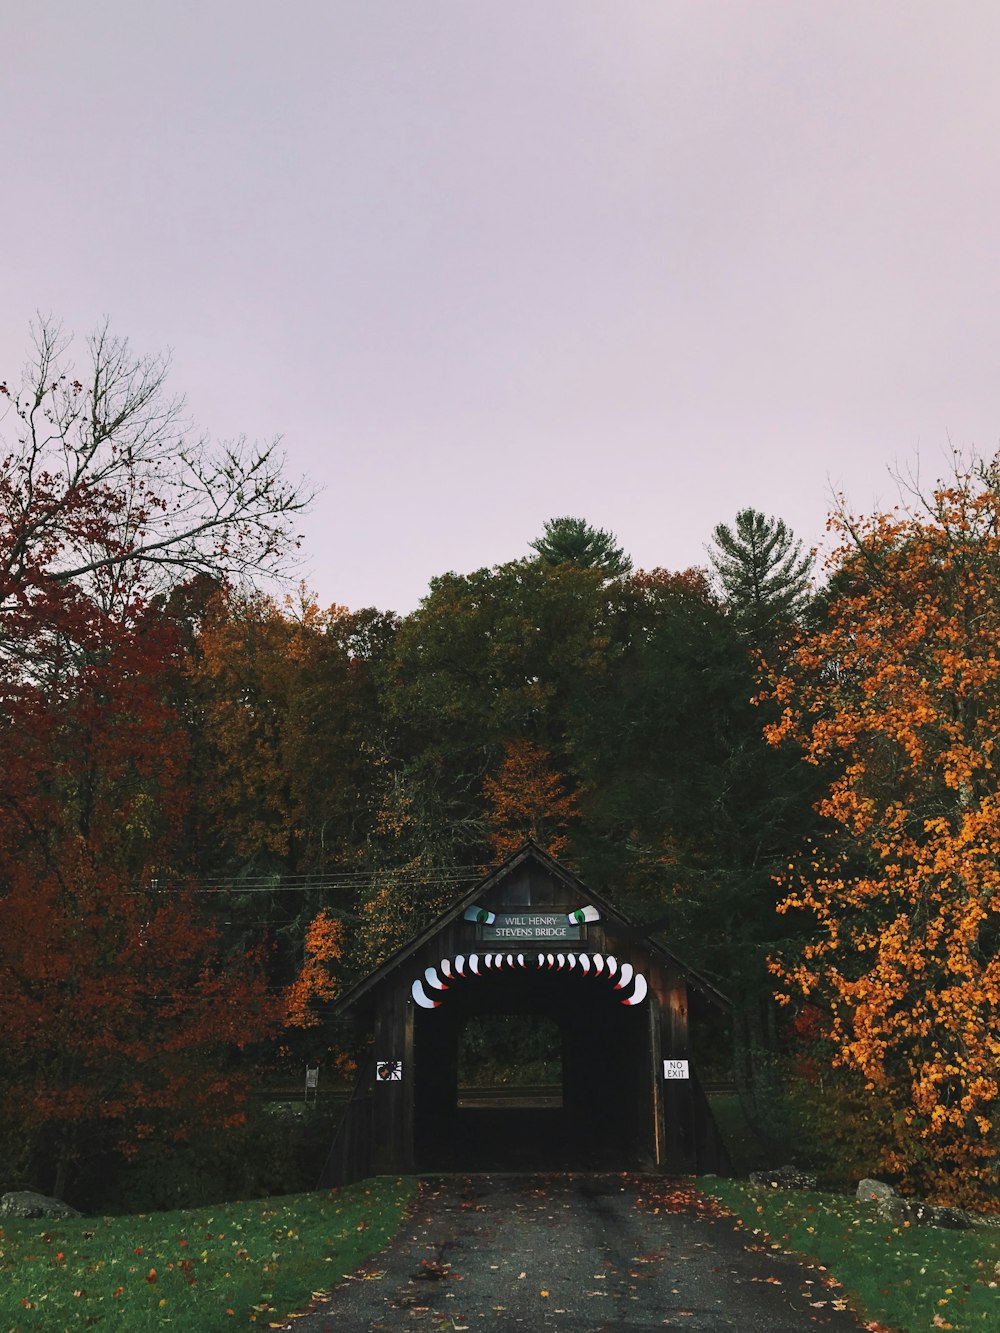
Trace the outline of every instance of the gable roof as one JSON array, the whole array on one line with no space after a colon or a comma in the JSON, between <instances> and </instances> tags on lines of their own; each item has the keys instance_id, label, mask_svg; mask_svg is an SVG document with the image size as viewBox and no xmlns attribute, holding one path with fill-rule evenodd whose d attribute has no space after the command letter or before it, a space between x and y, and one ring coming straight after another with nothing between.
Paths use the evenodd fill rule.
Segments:
<instances>
[{"instance_id":1,"label":"gable roof","mask_svg":"<svg viewBox=\"0 0 1000 1333\"><path fill-rule=\"evenodd\" d=\"M710 982L666 948L656 942L599 894L585 886L580 879L530 839L458 899L454 904L408 942L399 948L374 970L354 984L333 1006L332 1014L339 1015L349 1010L383 983L441 931L526 862L534 861L554 878L562 882L582 902L591 903L599 909L603 919L612 920L621 934L640 941L653 953L673 965L695 989L714 1005L728 1010L732 1002Z\"/></svg>"}]
</instances>

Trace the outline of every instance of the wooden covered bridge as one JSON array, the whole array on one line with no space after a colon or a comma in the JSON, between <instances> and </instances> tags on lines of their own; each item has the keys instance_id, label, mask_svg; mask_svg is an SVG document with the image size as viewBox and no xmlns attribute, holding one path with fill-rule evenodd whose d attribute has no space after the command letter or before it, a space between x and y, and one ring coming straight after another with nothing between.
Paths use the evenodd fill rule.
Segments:
<instances>
[{"instance_id":1,"label":"wooden covered bridge","mask_svg":"<svg viewBox=\"0 0 1000 1333\"><path fill-rule=\"evenodd\" d=\"M724 997L533 843L528 843L457 901L451 909L346 993L336 1010L368 1026L375 1039L336 1134L320 1183L327 1187L375 1174L439 1171L645 1169L667 1173L728 1172L728 1160L695 1072L688 1022L690 1005L728 1006ZM541 1057L546 1081L541 1088L489 1097L462 1087L461 1067L471 1028L488 1041L491 1021L523 1035Z\"/></svg>"}]
</instances>

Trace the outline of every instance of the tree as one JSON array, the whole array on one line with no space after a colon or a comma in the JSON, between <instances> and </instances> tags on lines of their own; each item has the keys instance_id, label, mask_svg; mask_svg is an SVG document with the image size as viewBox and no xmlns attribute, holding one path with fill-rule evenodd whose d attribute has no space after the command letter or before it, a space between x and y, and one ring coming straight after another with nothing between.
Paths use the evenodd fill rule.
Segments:
<instances>
[{"instance_id":1,"label":"tree","mask_svg":"<svg viewBox=\"0 0 1000 1333\"><path fill-rule=\"evenodd\" d=\"M608 579L626 575L632 569L632 561L618 544L614 533L595 528L583 519L566 516L546 520L543 535L528 544L543 562L551 565L570 564L582 568L601 570Z\"/></svg>"},{"instance_id":2,"label":"tree","mask_svg":"<svg viewBox=\"0 0 1000 1333\"><path fill-rule=\"evenodd\" d=\"M808 602L812 555L802 552L802 544L781 520L747 507L738 512L733 528L721 523L713 529L713 545L709 550L709 558L730 611L743 633L759 648L769 644L799 617Z\"/></svg>"},{"instance_id":3,"label":"tree","mask_svg":"<svg viewBox=\"0 0 1000 1333\"><path fill-rule=\"evenodd\" d=\"M487 814L490 844L497 859L504 859L530 838L554 856L563 851L570 840L566 831L570 820L580 818L577 794L567 791L561 777L549 767L548 751L522 738L504 745L505 758L496 775L486 778L483 791L489 803Z\"/></svg>"},{"instance_id":4,"label":"tree","mask_svg":"<svg viewBox=\"0 0 1000 1333\"><path fill-rule=\"evenodd\" d=\"M378 802L366 853L373 884L360 903L359 963L371 968L445 909L461 889L475 882L491 857L483 782L500 768L508 741L523 741L546 751L554 768L574 786L565 751L574 711L585 708L587 697L605 671L616 590L598 570L521 560L461 576L453 573L434 579L420 607L404 620L380 673L384 728L378 749Z\"/></svg>"},{"instance_id":5,"label":"tree","mask_svg":"<svg viewBox=\"0 0 1000 1333\"><path fill-rule=\"evenodd\" d=\"M339 992L339 981L334 967L343 957L344 925L325 908L315 916L305 933L303 963L295 980L286 990L286 1008L285 1021L289 1026L305 1028L317 1026L320 1022L313 1005L331 1002Z\"/></svg>"},{"instance_id":6,"label":"tree","mask_svg":"<svg viewBox=\"0 0 1000 1333\"><path fill-rule=\"evenodd\" d=\"M859 522L840 513L833 523L843 542L832 558L833 588L825 624L803 636L772 690L782 714L769 731L773 743L797 742L812 762L831 766L831 778L819 809L827 824L827 836L783 875L783 912L800 915L811 930L805 947L774 959L784 1004L812 1006L833 1065L858 1080L884 1130L879 1165L912 1187L953 1201L995 1205L996 1166L1000 1143L1000 786L996 771L1000 702L1000 459L962 469L915 512L880 513Z\"/></svg>"},{"instance_id":7,"label":"tree","mask_svg":"<svg viewBox=\"0 0 1000 1333\"><path fill-rule=\"evenodd\" d=\"M185 885L192 869L183 834L190 825L189 744L177 703L183 579L212 582L278 566L295 543L290 523L305 501L281 477L277 450L236 444L216 449L184 438L178 401L166 397L163 361L133 358L126 343L102 329L89 343L90 362L82 380L68 367L58 329L41 326L34 369L16 394L0 385L14 437L0 461L0 830L0 1056L6 1125L27 1168L53 1164L56 1190L61 1191L76 1160L114 1147L131 1156L151 1143L180 1139L204 1125L238 1121L248 1082L237 1053L272 1034L277 1015L256 953L232 949L210 922L197 919ZM192 608L204 595L204 586L192 591Z\"/></svg>"},{"instance_id":8,"label":"tree","mask_svg":"<svg viewBox=\"0 0 1000 1333\"><path fill-rule=\"evenodd\" d=\"M58 327L44 321L35 331L35 356L17 392L0 383L12 436L0 458L0 649L26 663L47 657L53 645L37 638L66 601L83 594L108 611L128 612L136 597L201 572L226 580L280 568L297 541L290 524L309 500L282 477L282 458L276 443L256 447L242 439L217 447L186 435L182 400L167 395L165 360L133 355L128 343L103 327L87 342L88 364L78 375L69 360L69 342Z\"/></svg>"},{"instance_id":9,"label":"tree","mask_svg":"<svg viewBox=\"0 0 1000 1333\"><path fill-rule=\"evenodd\" d=\"M279 605L267 595L224 592L212 601L193 640L187 662L187 711L193 746L201 753L205 777L203 863L210 870L297 873L325 872L357 865L373 819L374 747L379 715L373 666L391 648L396 618L370 610L351 612L337 605L322 610L304 587Z\"/></svg>"},{"instance_id":10,"label":"tree","mask_svg":"<svg viewBox=\"0 0 1000 1333\"><path fill-rule=\"evenodd\" d=\"M0 726L3 730L4 764L0 773L0 1059L4 1122L26 1175L51 1171L52 1188L61 1193L81 1160L114 1149L131 1158L151 1144L181 1141L206 1127L240 1123L250 1079L236 1055L273 1034L277 1015L256 956L229 953L219 933L197 915L185 879L179 836L186 806L185 736L162 688L162 671L176 645L171 625L148 612L132 627L92 610L78 621L64 614L59 632L72 646L58 692L0 673Z\"/></svg>"},{"instance_id":11,"label":"tree","mask_svg":"<svg viewBox=\"0 0 1000 1333\"><path fill-rule=\"evenodd\" d=\"M804 764L792 745L777 751L764 741L762 708L753 703L759 687L751 654L701 569L639 572L624 581L616 640L621 647L600 690L593 690L574 724L572 749L584 816L573 830L573 845L584 879L607 889L638 920L656 925L679 953L711 978L733 999L737 1042L741 1050L768 1045L771 982L765 961L794 924L775 916L775 875L814 830L816 819L809 805L816 791L816 770Z\"/></svg>"},{"instance_id":12,"label":"tree","mask_svg":"<svg viewBox=\"0 0 1000 1333\"><path fill-rule=\"evenodd\" d=\"M464 853L467 860L480 859L484 849L482 783L501 761L504 743L522 737L547 750L557 771L568 772L566 744L572 728L571 717L581 710L606 673L620 588L607 582L598 569L521 560L460 576L452 573L433 580L429 594L401 626L385 686L386 718L394 754L404 761L409 807L433 807L437 818L458 827L467 822L471 836Z\"/></svg>"}]
</instances>

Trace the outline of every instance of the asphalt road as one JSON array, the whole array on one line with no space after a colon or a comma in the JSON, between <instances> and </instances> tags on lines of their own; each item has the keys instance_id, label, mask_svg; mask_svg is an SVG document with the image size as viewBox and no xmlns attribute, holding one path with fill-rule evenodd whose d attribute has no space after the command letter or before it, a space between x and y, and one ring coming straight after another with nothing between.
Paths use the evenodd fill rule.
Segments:
<instances>
[{"instance_id":1,"label":"asphalt road","mask_svg":"<svg viewBox=\"0 0 1000 1333\"><path fill-rule=\"evenodd\" d=\"M774 1251L759 1237L740 1229L687 1184L631 1176L578 1174L550 1176L470 1176L425 1180L417 1206L391 1246L285 1327L297 1333L373 1333L377 1330L464 1331L562 1330L566 1333L646 1333L668 1329L718 1333L857 1333L863 1326L844 1305L842 1292L823 1272Z\"/></svg>"}]
</instances>

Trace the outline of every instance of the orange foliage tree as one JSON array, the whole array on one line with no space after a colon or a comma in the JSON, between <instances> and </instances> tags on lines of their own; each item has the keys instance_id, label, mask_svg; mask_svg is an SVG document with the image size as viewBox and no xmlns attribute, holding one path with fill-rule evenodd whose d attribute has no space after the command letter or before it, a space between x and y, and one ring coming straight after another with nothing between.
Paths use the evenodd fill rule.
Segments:
<instances>
[{"instance_id":1,"label":"orange foliage tree","mask_svg":"<svg viewBox=\"0 0 1000 1333\"><path fill-rule=\"evenodd\" d=\"M314 918L306 930L304 944L304 961L296 978L286 990L285 999L286 1006L285 1021L289 1026L303 1028L318 1026L320 1022L313 1004L334 1001L339 989L339 982L334 965L342 958L344 947L344 930L342 922L335 918L328 909L322 909Z\"/></svg>"},{"instance_id":2,"label":"orange foliage tree","mask_svg":"<svg viewBox=\"0 0 1000 1333\"><path fill-rule=\"evenodd\" d=\"M917 511L831 521L842 541L834 557L826 622L801 640L773 691L782 713L769 732L775 744L791 739L834 775L819 808L829 835L781 878L785 895L780 911L810 915L816 928L800 953L773 960L784 1002L808 1002L836 1067L856 1077L881 1127L880 1166L910 1186L953 1201L984 1203L995 1190L1000 1124L1000 786L996 767L1000 715L1000 461L957 470Z\"/></svg>"},{"instance_id":3,"label":"orange foliage tree","mask_svg":"<svg viewBox=\"0 0 1000 1333\"><path fill-rule=\"evenodd\" d=\"M549 754L545 749L524 738L504 743L505 758L495 777L486 778L482 787L489 804L487 815L489 843L497 857L501 859L509 855L530 838L553 855L558 855L569 843L568 828L570 821L580 816L576 792L567 792L562 777L549 767Z\"/></svg>"},{"instance_id":4,"label":"orange foliage tree","mask_svg":"<svg viewBox=\"0 0 1000 1333\"><path fill-rule=\"evenodd\" d=\"M372 734L376 712L371 660L394 633L394 617L373 611L351 612L337 605L323 610L303 587L297 597L286 597L282 606L263 594L220 593L208 609L188 660L187 679L193 741L203 757L205 842L219 862L230 867L275 867L294 872L326 870L355 863L366 840L373 777Z\"/></svg>"}]
</instances>

